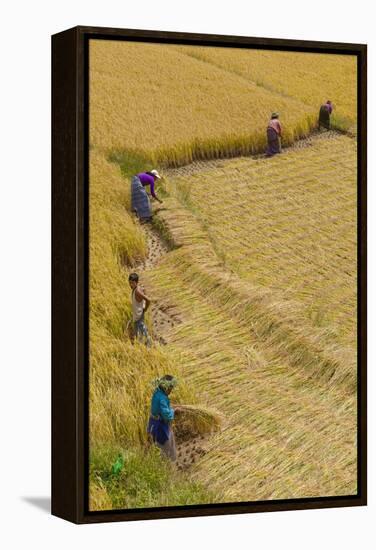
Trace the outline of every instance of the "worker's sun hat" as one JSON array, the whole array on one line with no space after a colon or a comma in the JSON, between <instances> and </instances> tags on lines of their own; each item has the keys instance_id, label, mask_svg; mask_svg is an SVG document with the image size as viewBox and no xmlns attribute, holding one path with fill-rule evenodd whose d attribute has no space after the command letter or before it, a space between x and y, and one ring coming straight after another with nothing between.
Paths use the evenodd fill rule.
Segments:
<instances>
[{"instance_id":1,"label":"worker's sun hat","mask_svg":"<svg viewBox=\"0 0 376 550\"><path fill-rule=\"evenodd\" d=\"M154 175L157 179L161 179L161 177L158 172L158 171L154 169L153 171L152 169L150 173Z\"/></svg>"},{"instance_id":2,"label":"worker's sun hat","mask_svg":"<svg viewBox=\"0 0 376 550\"><path fill-rule=\"evenodd\" d=\"M271 117L272 118L277 118L279 117L279 113L277 112L272 112Z\"/></svg>"}]
</instances>

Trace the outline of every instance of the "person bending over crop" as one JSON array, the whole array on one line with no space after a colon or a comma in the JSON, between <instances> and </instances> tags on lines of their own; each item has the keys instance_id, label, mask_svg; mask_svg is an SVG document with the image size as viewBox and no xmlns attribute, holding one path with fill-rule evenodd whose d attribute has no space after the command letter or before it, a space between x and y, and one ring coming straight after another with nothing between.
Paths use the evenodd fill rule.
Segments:
<instances>
[{"instance_id":1,"label":"person bending over crop","mask_svg":"<svg viewBox=\"0 0 376 550\"><path fill-rule=\"evenodd\" d=\"M332 102L329 99L325 104L321 105L319 113L319 121L318 125L319 129L324 128L328 130L330 129L330 115L332 114L333 108Z\"/></svg>"},{"instance_id":2,"label":"person bending over crop","mask_svg":"<svg viewBox=\"0 0 376 550\"><path fill-rule=\"evenodd\" d=\"M129 284L132 290L131 296L132 306L132 315L134 326L134 336L138 339L143 339L148 347L150 348L151 342L144 319L144 315L150 304L150 300L142 291L138 285L139 277L137 273L131 273L129 276Z\"/></svg>"},{"instance_id":3,"label":"person bending over crop","mask_svg":"<svg viewBox=\"0 0 376 550\"><path fill-rule=\"evenodd\" d=\"M279 121L279 115L277 112L273 112L267 128L267 141L268 145L266 154L269 156L273 156L274 154L281 153L281 141L282 129L281 125Z\"/></svg>"},{"instance_id":4,"label":"person bending over crop","mask_svg":"<svg viewBox=\"0 0 376 550\"><path fill-rule=\"evenodd\" d=\"M132 178L131 187L131 207L133 212L134 210L141 221L147 221L151 219L152 214L149 196L145 188L150 185L150 193L152 197L160 203L164 202L156 196L155 189L155 181L162 178L156 170L151 170L153 171L139 173Z\"/></svg>"},{"instance_id":5,"label":"person bending over crop","mask_svg":"<svg viewBox=\"0 0 376 550\"><path fill-rule=\"evenodd\" d=\"M154 443L159 447L166 457L172 461L176 461L176 447L174 434L171 425L176 413L180 411L180 408L176 406L172 408L170 403L169 396L172 391L177 385L177 379L173 376L168 374L153 381L154 391L151 402L151 408L147 431L150 435Z\"/></svg>"}]
</instances>

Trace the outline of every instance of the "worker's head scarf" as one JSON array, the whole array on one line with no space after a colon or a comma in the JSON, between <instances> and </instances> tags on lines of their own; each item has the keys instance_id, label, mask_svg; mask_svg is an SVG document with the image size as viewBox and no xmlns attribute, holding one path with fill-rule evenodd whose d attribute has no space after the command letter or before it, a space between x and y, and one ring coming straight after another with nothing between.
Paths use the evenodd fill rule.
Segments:
<instances>
[{"instance_id":1,"label":"worker's head scarf","mask_svg":"<svg viewBox=\"0 0 376 550\"><path fill-rule=\"evenodd\" d=\"M153 381L153 385L155 389L159 388L166 392L170 389L171 389L175 388L178 382L177 378L171 375L166 375L159 378L157 378Z\"/></svg>"},{"instance_id":2,"label":"worker's head scarf","mask_svg":"<svg viewBox=\"0 0 376 550\"><path fill-rule=\"evenodd\" d=\"M271 117L272 119L279 118L279 113L277 112L273 112L271 115Z\"/></svg>"}]
</instances>

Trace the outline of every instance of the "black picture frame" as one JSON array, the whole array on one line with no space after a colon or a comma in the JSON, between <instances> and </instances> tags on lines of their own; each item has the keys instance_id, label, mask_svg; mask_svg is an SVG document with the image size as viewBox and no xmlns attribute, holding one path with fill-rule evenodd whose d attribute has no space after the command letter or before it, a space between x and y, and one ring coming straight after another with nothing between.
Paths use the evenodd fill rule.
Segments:
<instances>
[{"instance_id":1,"label":"black picture frame","mask_svg":"<svg viewBox=\"0 0 376 550\"><path fill-rule=\"evenodd\" d=\"M199 34L78 26L52 36L52 314L52 514L75 523L86 523L275 511L367 505L367 374L366 370L367 336L366 318L367 314L367 226L367 123L366 116L367 94L367 45L355 44ZM230 47L357 55L358 62L358 328L358 493L353 496L312 498L130 510L117 510L94 512L88 510L88 133L88 45L91 38L118 40Z\"/></svg>"}]
</instances>

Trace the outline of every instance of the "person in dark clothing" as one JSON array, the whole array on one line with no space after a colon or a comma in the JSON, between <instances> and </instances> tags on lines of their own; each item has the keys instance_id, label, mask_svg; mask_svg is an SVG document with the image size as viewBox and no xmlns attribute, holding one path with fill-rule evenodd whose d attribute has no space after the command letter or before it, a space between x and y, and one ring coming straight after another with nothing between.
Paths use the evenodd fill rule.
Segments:
<instances>
[{"instance_id":1,"label":"person in dark clothing","mask_svg":"<svg viewBox=\"0 0 376 550\"><path fill-rule=\"evenodd\" d=\"M333 108L332 102L329 99L325 104L321 105L319 113L319 121L318 125L320 131L321 128L328 130L330 129L330 115L332 114Z\"/></svg>"},{"instance_id":2,"label":"person in dark clothing","mask_svg":"<svg viewBox=\"0 0 376 550\"><path fill-rule=\"evenodd\" d=\"M267 156L272 156L278 153L281 153L281 141L282 129L281 125L279 121L279 115L277 112L273 112L267 128L267 141L268 145L266 153Z\"/></svg>"}]
</instances>

